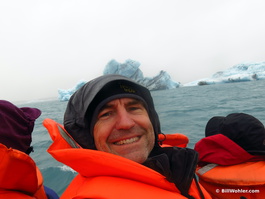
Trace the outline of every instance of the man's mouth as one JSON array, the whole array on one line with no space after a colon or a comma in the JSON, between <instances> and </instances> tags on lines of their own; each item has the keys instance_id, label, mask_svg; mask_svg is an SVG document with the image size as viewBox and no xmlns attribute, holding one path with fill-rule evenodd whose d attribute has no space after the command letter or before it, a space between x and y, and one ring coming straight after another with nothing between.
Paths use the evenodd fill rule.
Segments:
<instances>
[{"instance_id":1,"label":"man's mouth","mask_svg":"<svg viewBox=\"0 0 265 199\"><path fill-rule=\"evenodd\" d=\"M135 137L131 138L118 141L119 142L114 142L115 145L119 145L130 144L135 142L139 140L140 138L140 136Z\"/></svg>"}]
</instances>

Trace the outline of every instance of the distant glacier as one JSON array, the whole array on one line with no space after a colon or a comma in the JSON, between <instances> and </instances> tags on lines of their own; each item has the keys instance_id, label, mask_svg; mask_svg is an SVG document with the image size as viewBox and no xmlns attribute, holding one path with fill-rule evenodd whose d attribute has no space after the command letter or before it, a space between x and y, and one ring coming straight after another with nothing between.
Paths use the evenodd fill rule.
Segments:
<instances>
[{"instance_id":1,"label":"distant glacier","mask_svg":"<svg viewBox=\"0 0 265 199\"><path fill-rule=\"evenodd\" d=\"M115 60L111 60L105 67L102 75L111 74L119 74L128 77L145 86L150 90L161 90L172 89L184 86L198 86L214 84L218 84L238 82L247 81L260 80L265 79L265 62L251 63L244 63L233 66L224 71L220 71L214 74L209 78L205 78L194 81L184 84L172 80L169 74L165 71L161 70L157 76L151 77L145 77L140 69L140 63L134 60L128 59L124 63L120 63ZM75 87L66 90L60 89L58 91L59 96L58 97L60 101L68 101L73 93L85 84L88 81L80 80Z\"/></svg>"}]
</instances>

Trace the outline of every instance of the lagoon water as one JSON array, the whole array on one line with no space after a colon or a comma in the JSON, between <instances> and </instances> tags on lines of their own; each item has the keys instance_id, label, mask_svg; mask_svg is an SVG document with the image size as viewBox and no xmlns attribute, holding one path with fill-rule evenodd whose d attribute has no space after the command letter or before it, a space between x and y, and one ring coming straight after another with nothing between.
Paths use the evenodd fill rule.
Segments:
<instances>
[{"instance_id":1,"label":"lagoon water","mask_svg":"<svg viewBox=\"0 0 265 199\"><path fill-rule=\"evenodd\" d=\"M238 112L242 112L253 115L265 124L265 80L257 81L213 85L189 87L183 87L171 90L152 91L152 95L154 99L155 105L160 118L162 132L170 134L178 132L187 135L190 141L188 147L193 148L195 143L200 139L204 137L204 129L207 122L212 116L225 116L230 113ZM43 118L50 118L60 123L63 121L63 116L67 102L53 101L33 102L17 106L28 106L38 108L42 110L42 115L36 122L33 137L34 152L31 156L36 162L43 174L45 182L45 185L55 190L60 195L76 174L74 171L53 159L46 151L51 143L51 140L46 130L42 125Z\"/></svg>"}]
</instances>

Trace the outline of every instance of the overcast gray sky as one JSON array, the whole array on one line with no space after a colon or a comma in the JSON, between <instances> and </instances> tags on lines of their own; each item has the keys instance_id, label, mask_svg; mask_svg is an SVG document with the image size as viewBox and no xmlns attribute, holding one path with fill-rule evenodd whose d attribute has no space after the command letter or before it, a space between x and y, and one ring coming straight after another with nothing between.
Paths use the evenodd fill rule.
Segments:
<instances>
[{"instance_id":1,"label":"overcast gray sky","mask_svg":"<svg viewBox=\"0 0 265 199\"><path fill-rule=\"evenodd\" d=\"M112 59L122 63L128 58L142 63L140 67L146 77L157 75L160 70L165 70L170 74L173 80L185 83L202 78L209 77L215 72L226 69L234 65L244 62L256 62L265 61L265 0L224 0L220 1L212 0L79 0L10 0L6 1L2 0L0 4L0 98L12 101L29 100L57 97L57 89L68 89L74 87L79 80L89 80L102 74L105 65Z\"/></svg>"}]
</instances>

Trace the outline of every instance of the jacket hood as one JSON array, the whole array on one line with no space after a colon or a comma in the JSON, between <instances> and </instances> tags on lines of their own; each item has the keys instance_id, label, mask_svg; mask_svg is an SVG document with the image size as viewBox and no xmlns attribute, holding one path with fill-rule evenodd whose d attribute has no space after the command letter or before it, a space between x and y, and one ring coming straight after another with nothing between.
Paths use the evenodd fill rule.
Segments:
<instances>
[{"instance_id":1,"label":"jacket hood","mask_svg":"<svg viewBox=\"0 0 265 199\"><path fill-rule=\"evenodd\" d=\"M5 100L0 100L0 136L1 134L0 142L8 147L19 150L28 154L32 151L30 146L32 141L32 133L34 128L35 120L41 115L41 111L36 108L24 107L20 108L16 106L10 102Z\"/></svg>"},{"instance_id":2,"label":"jacket hood","mask_svg":"<svg viewBox=\"0 0 265 199\"><path fill-rule=\"evenodd\" d=\"M142 98L147 106L147 110L149 115L150 120L153 126L156 140L154 145L158 146L158 135L161 131L159 119L154 106L153 100L151 94L149 90L143 86L126 77L119 75L104 75L88 82L82 87L73 94L70 99L67 106L64 116L64 127L68 132L82 148L95 149L93 134L89 132L91 131L92 116L97 106L100 102L100 100L104 100L104 98L99 96L105 95L106 91L108 92L108 96L103 97L108 97L113 95L114 97L110 98L111 100L127 96L127 97L134 96ZM111 89L106 89L106 85L117 83L129 85L134 88L137 93L137 95L130 93L125 93L121 94L116 92Z\"/></svg>"},{"instance_id":3,"label":"jacket hood","mask_svg":"<svg viewBox=\"0 0 265 199\"><path fill-rule=\"evenodd\" d=\"M224 166L243 163L249 161L255 161L264 160L264 157L260 157L252 155L246 151L241 147L233 141L224 135L222 134L216 134L218 135L214 135L206 137L202 139L195 144L194 150L196 150L199 154L199 166L210 163L212 163L220 165L226 165Z\"/></svg>"}]
</instances>

